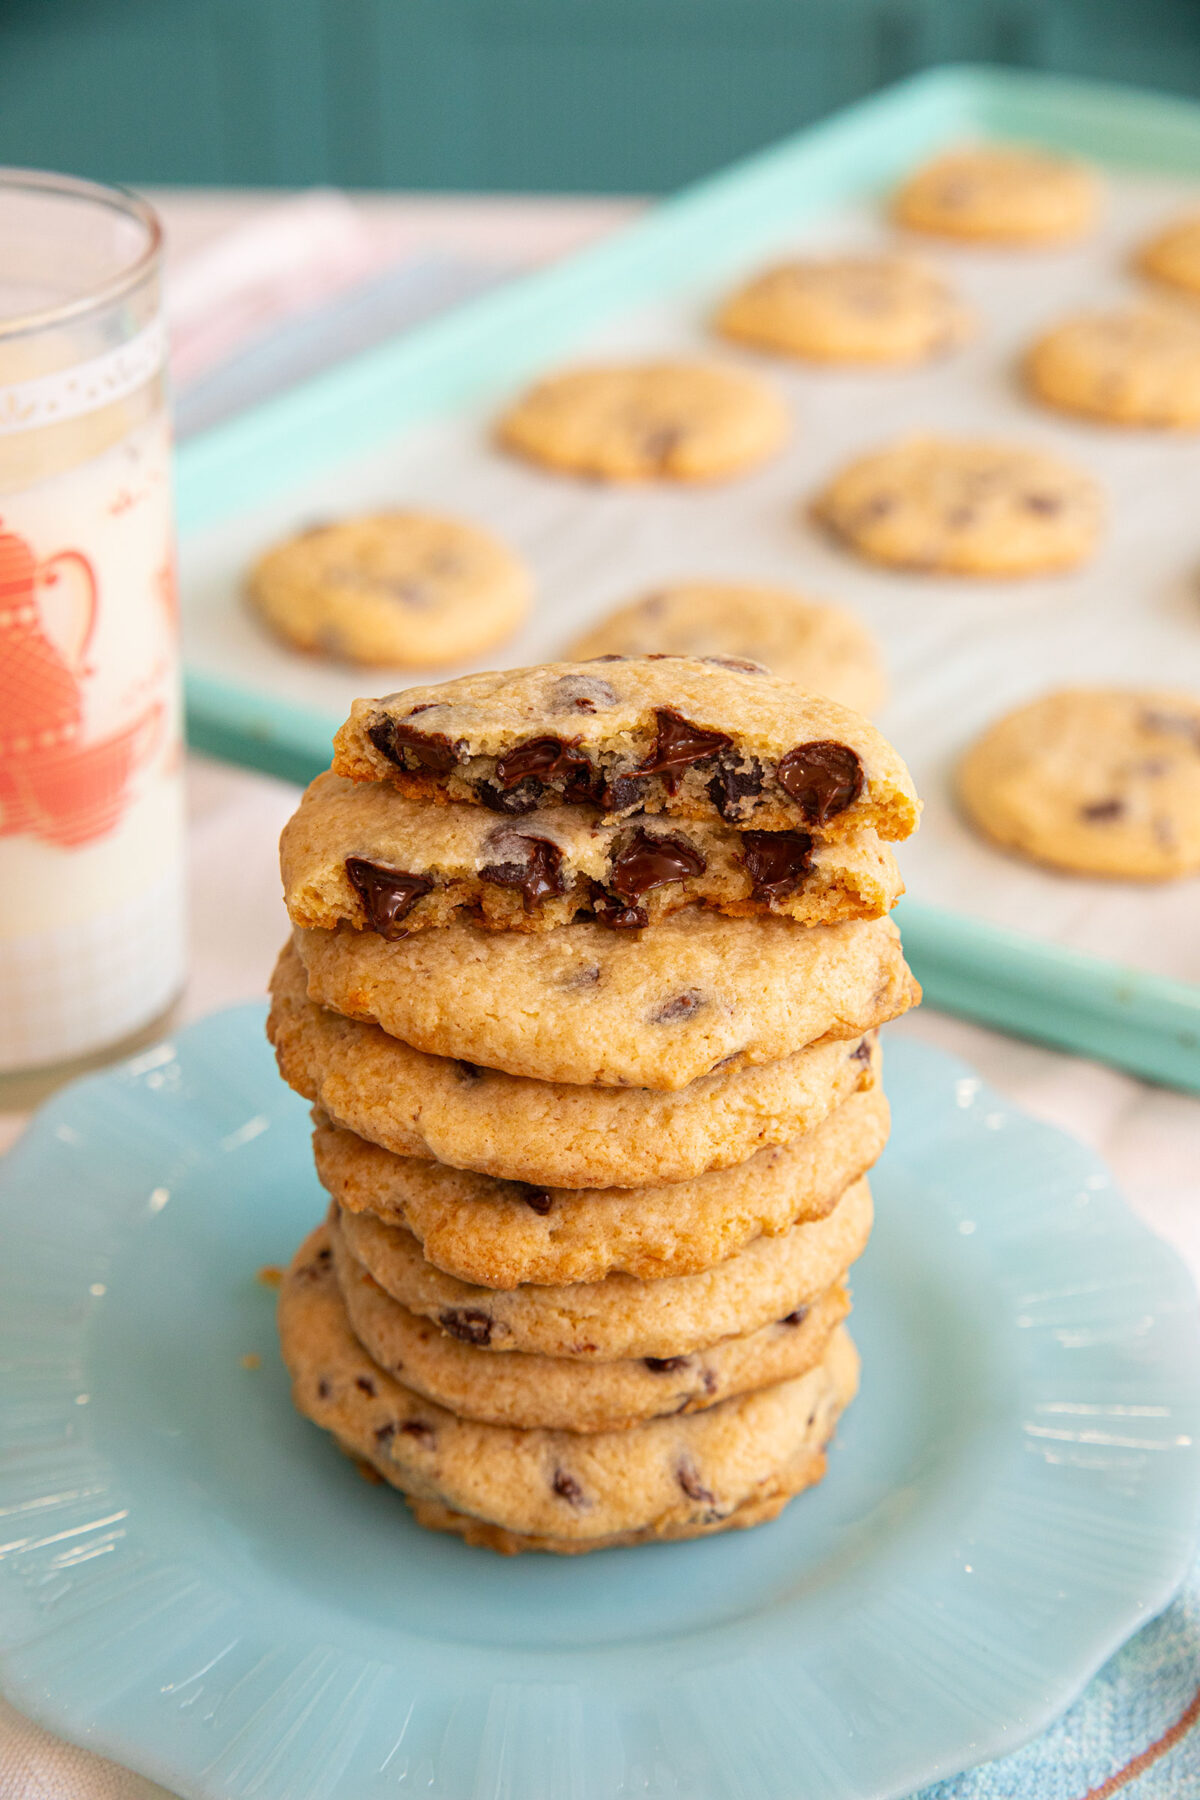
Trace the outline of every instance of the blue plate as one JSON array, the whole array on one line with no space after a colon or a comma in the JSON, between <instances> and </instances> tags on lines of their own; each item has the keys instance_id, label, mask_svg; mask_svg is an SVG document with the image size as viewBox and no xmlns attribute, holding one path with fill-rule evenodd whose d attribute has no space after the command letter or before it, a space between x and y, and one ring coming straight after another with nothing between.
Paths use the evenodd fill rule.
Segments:
<instances>
[{"instance_id":1,"label":"blue plate","mask_svg":"<svg viewBox=\"0 0 1200 1800\"><path fill-rule=\"evenodd\" d=\"M878 1230L854 1277L864 1387L837 1441L827 1481L768 1527L722 1539L583 1557L502 1559L420 1531L389 1489L368 1487L325 1437L292 1413L259 1264L283 1261L321 1211L303 1105L277 1081L256 1007L215 1016L130 1064L69 1089L44 1111L0 1172L3 1346L0 1350L0 1663L7 1693L34 1717L198 1800L404 1800L882 1800L1016 1746L1052 1718L1125 1636L1164 1605L1189 1566L1200 1500L1200 1338L1192 1283L1176 1257L1132 1218L1097 1161L1069 1139L1011 1110L957 1062L900 1040L887 1056L896 1132L877 1177Z\"/></svg>"}]
</instances>

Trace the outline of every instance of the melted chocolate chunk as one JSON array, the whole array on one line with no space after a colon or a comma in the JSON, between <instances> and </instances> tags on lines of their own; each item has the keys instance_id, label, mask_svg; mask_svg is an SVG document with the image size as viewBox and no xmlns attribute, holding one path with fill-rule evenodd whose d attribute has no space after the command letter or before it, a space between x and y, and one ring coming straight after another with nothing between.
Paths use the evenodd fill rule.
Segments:
<instances>
[{"instance_id":1,"label":"melted chocolate chunk","mask_svg":"<svg viewBox=\"0 0 1200 1800\"><path fill-rule=\"evenodd\" d=\"M480 872L481 878L496 885L515 889L522 893L525 912L532 912L540 901L565 893L566 883L561 873L563 854L557 845L545 838L531 837L514 840L528 846L527 860L521 861L508 861L485 866Z\"/></svg>"},{"instance_id":2,"label":"melted chocolate chunk","mask_svg":"<svg viewBox=\"0 0 1200 1800\"><path fill-rule=\"evenodd\" d=\"M796 746L779 761L776 771L777 780L787 795L799 805L810 823L822 825L854 803L863 791L864 779L861 760L849 746L831 741L820 740Z\"/></svg>"},{"instance_id":3,"label":"melted chocolate chunk","mask_svg":"<svg viewBox=\"0 0 1200 1800\"><path fill-rule=\"evenodd\" d=\"M811 866L813 841L809 834L795 831L785 832L747 831L741 835L744 848L743 861L752 883L752 897L757 900L776 900L792 892L801 885Z\"/></svg>"},{"instance_id":4,"label":"melted chocolate chunk","mask_svg":"<svg viewBox=\"0 0 1200 1800\"><path fill-rule=\"evenodd\" d=\"M476 783L476 794L481 803L490 810L509 816L524 816L536 808L543 790L543 784L531 776L506 792L487 780Z\"/></svg>"},{"instance_id":5,"label":"melted chocolate chunk","mask_svg":"<svg viewBox=\"0 0 1200 1800\"><path fill-rule=\"evenodd\" d=\"M481 1347L490 1345L494 1322L491 1316L481 1309L473 1308L446 1308L438 1314L439 1324L447 1334L461 1341Z\"/></svg>"},{"instance_id":6,"label":"melted chocolate chunk","mask_svg":"<svg viewBox=\"0 0 1200 1800\"><path fill-rule=\"evenodd\" d=\"M438 733L424 733L384 715L369 726L367 734L375 748L386 758L402 769L415 765L418 769L442 775L455 767L459 759L453 743L446 735Z\"/></svg>"},{"instance_id":7,"label":"melted chocolate chunk","mask_svg":"<svg viewBox=\"0 0 1200 1800\"><path fill-rule=\"evenodd\" d=\"M436 1433L434 1427L427 1422L419 1419L413 1419L404 1422L400 1427L401 1431L415 1440L425 1448L433 1448L436 1442Z\"/></svg>"},{"instance_id":8,"label":"melted chocolate chunk","mask_svg":"<svg viewBox=\"0 0 1200 1800\"><path fill-rule=\"evenodd\" d=\"M397 929L420 898L432 891L435 882L424 876L392 868L357 857L345 859L346 874L360 898L371 929L386 939L394 939L408 935Z\"/></svg>"},{"instance_id":9,"label":"melted chocolate chunk","mask_svg":"<svg viewBox=\"0 0 1200 1800\"><path fill-rule=\"evenodd\" d=\"M522 1189L521 1197L528 1206L539 1216L547 1216L551 1211L553 1202L551 1193L543 1189L539 1189L523 1184L516 1184Z\"/></svg>"},{"instance_id":10,"label":"melted chocolate chunk","mask_svg":"<svg viewBox=\"0 0 1200 1800\"><path fill-rule=\"evenodd\" d=\"M359 1376L355 1378L355 1384L359 1389L370 1397L374 1397L377 1391L374 1383L371 1378L363 1376Z\"/></svg>"},{"instance_id":11,"label":"melted chocolate chunk","mask_svg":"<svg viewBox=\"0 0 1200 1800\"><path fill-rule=\"evenodd\" d=\"M673 1373L689 1366L690 1358L685 1355L678 1355L661 1358L647 1357L643 1359L645 1365L652 1373Z\"/></svg>"},{"instance_id":12,"label":"melted chocolate chunk","mask_svg":"<svg viewBox=\"0 0 1200 1800\"><path fill-rule=\"evenodd\" d=\"M379 1448L384 1449L388 1447L398 1428L394 1422L388 1422L376 1429L374 1435L376 1443Z\"/></svg>"},{"instance_id":13,"label":"melted chocolate chunk","mask_svg":"<svg viewBox=\"0 0 1200 1800\"><path fill-rule=\"evenodd\" d=\"M709 759L730 746L733 741L727 734L698 726L673 709L656 709L657 732L654 747L634 774L662 776L669 794L677 792L680 775L695 763Z\"/></svg>"},{"instance_id":14,"label":"melted chocolate chunk","mask_svg":"<svg viewBox=\"0 0 1200 1800\"><path fill-rule=\"evenodd\" d=\"M700 990L692 989L673 997L650 1014L651 1023L665 1024L677 1022L689 1018L706 1004L706 997Z\"/></svg>"},{"instance_id":15,"label":"melted chocolate chunk","mask_svg":"<svg viewBox=\"0 0 1200 1800\"><path fill-rule=\"evenodd\" d=\"M803 1305L798 1307L779 1321L780 1325L798 1326L804 1322L810 1310L809 1306Z\"/></svg>"},{"instance_id":16,"label":"melted chocolate chunk","mask_svg":"<svg viewBox=\"0 0 1200 1800\"><path fill-rule=\"evenodd\" d=\"M483 1079L485 1072L482 1067L462 1060L458 1060L456 1066L461 1077L472 1084Z\"/></svg>"},{"instance_id":17,"label":"melted chocolate chunk","mask_svg":"<svg viewBox=\"0 0 1200 1800\"><path fill-rule=\"evenodd\" d=\"M687 1497L699 1503L710 1505L715 1504L715 1495L703 1485L694 1462L689 1457L683 1457L676 1467L676 1477L679 1485Z\"/></svg>"},{"instance_id":18,"label":"melted chocolate chunk","mask_svg":"<svg viewBox=\"0 0 1200 1800\"><path fill-rule=\"evenodd\" d=\"M614 860L610 870L610 884L625 901L633 903L655 888L702 874L707 866L705 857L683 837L676 835L655 836L640 827Z\"/></svg>"},{"instance_id":19,"label":"melted chocolate chunk","mask_svg":"<svg viewBox=\"0 0 1200 1800\"><path fill-rule=\"evenodd\" d=\"M711 655L699 659L707 664L736 671L757 674L770 674L768 668L763 664L752 659L720 655Z\"/></svg>"},{"instance_id":20,"label":"melted chocolate chunk","mask_svg":"<svg viewBox=\"0 0 1200 1800\"><path fill-rule=\"evenodd\" d=\"M559 778L564 778L563 797L574 802L584 801L592 797L595 777L592 764L588 756L576 748L578 740L569 741L553 736L543 736L518 745L495 764L495 775L501 790L509 790L532 777L542 783Z\"/></svg>"},{"instance_id":21,"label":"melted chocolate chunk","mask_svg":"<svg viewBox=\"0 0 1200 1800\"><path fill-rule=\"evenodd\" d=\"M563 676L553 684L547 695L547 702L551 710L572 710L594 714L598 707L607 707L616 704L619 698L615 689L602 678L588 675Z\"/></svg>"},{"instance_id":22,"label":"melted chocolate chunk","mask_svg":"<svg viewBox=\"0 0 1200 1800\"><path fill-rule=\"evenodd\" d=\"M1125 802L1117 796L1079 806L1079 813L1082 818L1091 823L1099 823L1110 822L1123 816L1125 809Z\"/></svg>"},{"instance_id":23,"label":"melted chocolate chunk","mask_svg":"<svg viewBox=\"0 0 1200 1800\"><path fill-rule=\"evenodd\" d=\"M611 928L625 930L645 928L649 922L648 914L645 908L635 904L627 905L615 896L608 893L597 884L593 884L592 895L592 906L596 919Z\"/></svg>"},{"instance_id":24,"label":"melted chocolate chunk","mask_svg":"<svg viewBox=\"0 0 1200 1800\"><path fill-rule=\"evenodd\" d=\"M567 990L592 988L599 983L601 976L600 967L595 964L583 964L564 975L558 985Z\"/></svg>"},{"instance_id":25,"label":"melted chocolate chunk","mask_svg":"<svg viewBox=\"0 0 1200 1800\"><path fill-rule=\"evenodd\" d=\"M586 1502L583 1490L578 1481L569 1473L562 1469L557 1469L553 1477L552 1488L554 1493L573 1507L580 1507Z\"/></svg>"},{"instance_id":26,"label":"melted chocolate chunk","mask_svg":"<svg viewBox=\"0 0 1200 1800\"><path fill-rule=\"evenodd\" d=\"M746 768L740 767L736 758L720 758L716 774L708 787L709 797L723 819L732 823L741 817L744 801L757 797L762 792L763 776L761 764L753 757Z\"/></svg>"}]
</instances>

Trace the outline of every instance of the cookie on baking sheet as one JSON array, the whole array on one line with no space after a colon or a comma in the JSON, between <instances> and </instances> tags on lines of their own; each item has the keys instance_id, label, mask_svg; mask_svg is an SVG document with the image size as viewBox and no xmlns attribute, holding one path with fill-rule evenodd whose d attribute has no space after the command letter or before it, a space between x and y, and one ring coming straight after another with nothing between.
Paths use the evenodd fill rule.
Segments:
<instances>
[{"instance_id":1,"label":"cookie on baking sheet","mask_svg":"<svg viewBox=\"0 0 1200 1800\"><path fill-rule=\"evenodd\" d=\"M591 806L607 817L624 817L635 811L714 819L762 830L810 830L828 839L848 837L867 825L888 841L907 837L916 827L920 808L906 767L880 733L856 713L747 663L653 655L491 672L356 702L335 737L334 772L356 781L388 780L411 797L473 802L514 817L564 803Z\"/></svg>"},{"instance_id":2,"label":"cookie on baking sheet","mask_svg":"<svg viewBox=\"0 0 1200 1800\"><path fill-rule=\"evenodd\" d=\"M902 226L937 235L986 243L1036 246L1068 241L1083 235L1093 224L1098 210L1099 188L1095 175L1081 162L1035 148L1006 144L968 144L944 152L912 173L893 197L892 214Z\"/></svg>"},{"instance_id":3,"label":"cookie on baking sheet","mask_svg":"<svg viewBox=\"0 0 1200 1800\"><path fill-rule=\"evenodd\" d=\"M500 444L527 459L553 470L616 481L706 482L737 474L764 461L782 446L790 432L789 412L780 396L760 379L740 370L700 362L658 361L633 364L576 368L545 379L524 393L496 423Z\"/></svg>"},{"instance_id":4,"label":"cookie on baking sheet","mask_svg":"<svg viewBox=\"0 0 1200 1800\"><path fill-rule=\"evenodd\" d=\"M971 746L962 761L958 776L961 799L973 823L996 842L1033 860L1075 873L1148 881L1168 879L1200 870L1200 696L1172 690L1080 688L1049 693L999 719Z\"/></svg>"},{"instance_id":5,"label":"cookie on baking sheet","mask_svg":"<svg viewBox=\"0 0 1200 1800\"><path fill-rule=\"evenodd\" d=\"M565 655L580 663L612 655L640 657L657 652L697 658L722 657L762 664L774 674L869 717L882 706L886 696L886 681L877 644L861 621L839 607L813 601L784 588L736 582L691 581L660 588L608 615L572 642Z\"/></svg>"},{"instance_id":6,"label":"cookie on baking sheet","mask_svg":"<svg viewBox=\"0 0 1200 1800\"><path fill-rule=\"evenodd\" d=\"M949 284L935 271L912 258L880 252L797 259L762 271L727 299L717 314L716 327L724 336L762 350L813 362L879 365L908 365L942 354L970 336L974 318Z\"/></svg>"},{"instance_id":7,"label":"cookie on baking sheet","mask_svg":"<svg viewBox=\"0 0 1200 1800\"><path fill-rule=\"evenodd\" d=\"M1158 305L1080 314L1069 318L1040 338L1027 353L1025 367L1028 384L1037 397L1059 410L1116 425L1170 428L1200 427L1200 320L1182 306Z\"/></svg>"},{"instance_id":8,"label":"cookie on baking sheet","mask_svg":"<svg viewBox=\"0 0 1200 1800\"><path fill-rule=\"evenodd\" d=\"M647 1282L615 1273L598 1282L499 1290L464 1283L427 1263L413 1234L367 1213L341 1213L340 1226L347 1248L391 1297L460 1340L500 1353L515 1352L598 1361L689 1353L731 1336L742 1336L805 1306L839 1280L865 1248L873 1218L869 1185L864 1178L850 1188L826 1218L801 1222L775 1237L759 1237L719 1265L690 1275Z\"/></svg>"},{"instance_id":9,"label":"cookie on baking sheet","mask_svg":"<svg viewBox=\"0 0 1200 1800\"><path fill-rule=\"evenodd\" d=\"M529 937L456 925L396 942L352 929L294 931L296 950L307 971L309 999L348 1017L365 1020L422 1052L545 1082L679 1091L714 1070L775 1061L826 1037L856 1039L909 1009L914 993L895 924L888 917L799 930L788 919L731 919L694 909L673 915L645 933L618 933L596 923L579 923Z\"/></svg>"},{"instance_id":10,"label":"cookie on baking sheet","mask_svg":"<svg viewBox=\"0 0 1200 1800\"><path fill-rule=\"evenodd\" d=\"M1053 455L1026 447L975 440L926 436L906 439L858 459L841 470L812 504L815 517L844 543L869 561L903 570L979 576L1024 576L1069 568L1085 560L1095 548L1104 509L1099 488L1091 478Z\"/></svg>"},{"instance_id":11,"label":"cookie on baking sheet","mask_svg":"<svg viewBox=\"0 0 1200 1800\"><path fill-rule=\"evenodd\" d=\"M637 930L683 908L702 905L736 918L772 913L809 926L880 916L891 908L903 889L895 857L868 827L851 839L827 843L806 832L744 832L715 821L601 821L591 809L565 806L541 811L528 824L498 818L481 807L456 804L433 806L401 796L387 783L349 781L326 771L311 784L280 838L285 903L293 924L327 930L344 923L394 941L428 929L467 922L494 930L544 932L578 918L599 920L621 931Z\"/></svg>"},{"instance_id":12,"label":"cookie on baking sheet","mask_svg":"<svg viewBox=\"0 0 1200 1800\"><path fill-rule=\"evenodd\" d=\"M475 525L429 514L395 511L314 526L268 550L253 567L247 584L251 606L279 637L299 649L361 664L415 668L455 664L511 637L531 609L532 589L527 569L507 547Z\"/></svg>"},{"instance_id":13,"label":"cookie on baking sheet","mask_svg":"<svg viewBox=\"0 0 1200 1800\"><path fill-rule=\"evenodd\" d=\"M530 1080L419 1052L372 1025L346 1019L309 1001L304 967L290 942L280 956L271 983L272 1004L266 1028L284 1080L337 1122L398 1155L428 1159L510 1180L572 1188L628 1186L680 1181L743 1161L759 1149L787 1141L812 1128L850 1094L876 1085L879 1057L870 1033L860 1041L830 1040L772 1064L720 1070L670 1095L646 1089L594 1088Z\"/></svg>"},{"instance_id":14,"label":"cookie on baking sheet","mask_svg":"<svg viewBox=\"0 0 1200 1800\"><path fill-rule=\"evenodd\" d=\"M1200 214L1191 213L1173 221L1140 248L1137 257L1137 266L1141 272L1171 288L1180 289L1191 295L1200 294Z\"/></svg>"},{"instance_id":15,"label":"cookie on baking sheet","mask_svg":"<svg viewBox=\"0 0 1200 1800\"><path fill-rule=\"evenodd\" d=\"M776 1235L797 1223L827 1216L843 1192L871 1169L886 1145L890 1113L882 1085L849 1094L818 1125L787 1143L762 1149L742 1163L680 1182L635 1188L569 1189L496 1179L419 1158L398 1156L334 1123L318 1110L314 1115L314 1152L318 1178L343 1211L368 1212L412 1232L428 1262L470 1284L496 1288L598 1281L615 1271L646 1280L691 1274L721 1262L761 1235Z\"/></svg>"},{"instance_id":16,"label":"cookie on baking sheet","mask_svg":"<svg viewBox=\"0 0 1200 1800\"><path fill-rule=\"evenodd\" d=\"M297 1409L409 1497L419 1521L501 1550L540 1549L570 1552L636 1541L699 1535L771 1518L792 1494L820 1479L825 1470L824 1447L857 1386L857 1356L843 1326L835 1330L823 1359L806 1373L684 1417L652 1420L631 1430L590 1434L509 1428L463 1420L405 1386L375 1364L353 1335L335 1279L328 1233L322 1227L305 1241L284 1279L278 1304L281 1345Z\"/></svg>"},{"instance_id":17,"label":"cookie on baking sheet","mask_svg":"<svg viewBox=\"0 0 1200 1800\"><path fill-rule=\"evenodd\" d=\"M353 1332L376 1363L403 1379L404 1385L463 1418L523 1429L559 1429L585 1433L625 1429L652 1418L704 1410L732 1396L803 1374L820 1360L832 1332L849 1312L849 1296L840 1283L778 1320L691 1354L596 1361L513 1352L497 1355L415 1313L390 1297L349 1251L335 1219L329 1224L337 1279Z\"/></svg>"}]
</instances>

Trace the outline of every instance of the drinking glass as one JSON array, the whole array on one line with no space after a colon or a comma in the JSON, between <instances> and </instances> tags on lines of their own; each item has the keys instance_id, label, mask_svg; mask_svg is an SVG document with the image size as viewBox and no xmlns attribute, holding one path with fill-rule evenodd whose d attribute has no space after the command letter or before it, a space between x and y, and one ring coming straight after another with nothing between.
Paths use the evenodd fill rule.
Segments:
<instances>
[{"instance_id":1,"label":"drinking glass","mask_svg":"<svg viewBox=\"0 0 1200 1800\"><path fill-rule=\"evenodd\" d=\"M77 1059L127 1040L164 1014L181 987L184 970L183 829L178 626L173 556L160 227L151 207L131 193L57 175L0 168L0 1071L37 1069Z\"/></svg>"}]
</instances>

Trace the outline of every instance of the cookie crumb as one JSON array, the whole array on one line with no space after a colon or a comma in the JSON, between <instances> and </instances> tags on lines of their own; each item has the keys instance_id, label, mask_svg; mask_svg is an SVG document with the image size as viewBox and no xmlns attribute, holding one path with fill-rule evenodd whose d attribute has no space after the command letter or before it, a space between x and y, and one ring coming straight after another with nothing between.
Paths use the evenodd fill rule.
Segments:
<instances>
[{"instance_id":1,"label":"cookie crumb","mask_svg":"<svg viewBox=\"0 0 1200 1800\"><path fill-rule=\"evenodd\" d=\"M267 1288L276 1289L280 1286L283 1276L283 1271L280 1266L267 1264L259 1268L255 1278L257 1282Z\"/></svg>"},{"instance_id":2,"label":"cookie crumb","mask_svg":"<svg viewBox=\"0 0 1200 1800\"><path fill-rule=\"evenodd\" d=\"M261 1356L257 1353L252 1352L241 1355L240 1362L241 1367L248 1370L258 1370L261 1366Z\"/></svg>"}]
</instances>

